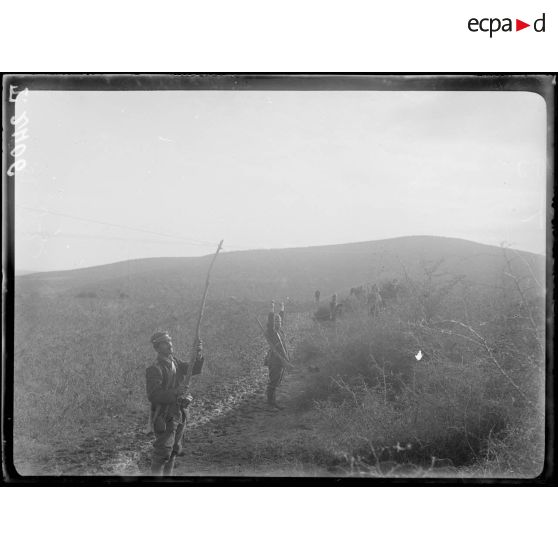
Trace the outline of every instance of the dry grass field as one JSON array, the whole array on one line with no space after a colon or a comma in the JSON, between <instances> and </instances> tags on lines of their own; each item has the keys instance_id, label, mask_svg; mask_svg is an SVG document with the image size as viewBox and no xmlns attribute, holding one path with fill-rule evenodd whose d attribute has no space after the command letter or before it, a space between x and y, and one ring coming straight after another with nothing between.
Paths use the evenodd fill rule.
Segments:
<instances>
[{"instance_id":1,"label":"dry grass field","mask_svg":"<svg viewBox=\"0 0 558 558\"><path fill-rule=\"evenodd\" d=\"M262 362L265 346L254 317L264 317L271 299L288 300L288 312L297 319L286 327L300 376L283 387L287 406L282 417L249 411L250 425L236 426L234 447L225 457L201 444L214 431L206 424L203 436L193 428L191 435L206 458L197 457L202 472L268 473L394 476L535 477L542 471L544 451L544 381L545 347L544 260L531 254L506 251L457 240L413 237L334 247L223 254L216 267L202 332L206 353L206 370L194 383L195 411L200 418L224 400L234 415L245 402L234 394L255 395L266 380ZM111 474L104 466L118 450L136 446L145 423L144 370L154 357L148 338L157 328L171 331L178 354L186 356L207 265L207 258L139 260L77 271L29 275L15 280L14 451L16 467L21 474ZM351 287L395 279L399 281L398 293L372 314L367 299L348 294ZM336 322L312 321L314 289L321 288L324 300L336 291L344 312ZM242 455L238 465L226 463L230 455ZM225 442L222 436L212 442L212 449ZM273 437L275 422L283 435Z\"/></svg>"}]
</instances>

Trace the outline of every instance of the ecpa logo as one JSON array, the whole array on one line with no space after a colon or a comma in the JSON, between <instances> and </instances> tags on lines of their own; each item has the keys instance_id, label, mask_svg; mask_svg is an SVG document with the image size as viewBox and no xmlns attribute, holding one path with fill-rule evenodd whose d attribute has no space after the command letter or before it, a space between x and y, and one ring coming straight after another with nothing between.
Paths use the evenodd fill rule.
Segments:
<instances>
[{"instance_id":1,"label":"ecpa logo","mask_svg":"<svg viewBox=\"0 0 558 558\"><path fill-rule=\"evenodd\" d=\"M472 32L488 32L491 39L495 32L514 32L512 18L484 18L480 19L472 18L468 22L468 29ZM535 32L545 32L545 12L542 16L534 21L532 27ZM531 24L525 22L519 19L515 19L515 32L531 27Z\"/></svg>"}]
</instances>

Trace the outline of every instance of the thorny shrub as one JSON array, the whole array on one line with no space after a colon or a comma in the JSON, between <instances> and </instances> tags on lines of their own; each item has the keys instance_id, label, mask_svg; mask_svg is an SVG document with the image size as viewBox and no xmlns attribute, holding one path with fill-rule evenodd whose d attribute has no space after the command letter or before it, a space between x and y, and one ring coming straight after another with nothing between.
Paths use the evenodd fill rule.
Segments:
<instances>
[{"instance_id":1,"label":"thorny shrub","mask_svg":"<svg viewBox=\"0 0 558 558\"><path fill-rule=\"evenodd\" d=\"M322 443L336 455L345 455L352 462L375 466L386 460L426 467L435 462L455 467L469 466L472 475L530 477L540 474L543 462L544 402L544 308L541 294L525 289L526 282L505 269L496 292L469 284L462 278L437 273L439 264L426 269L423 280L400 279L405 286L396 302L377 315L371 315L364 304L347 313L331 327L317 325L298 346L298 358L308 366L319 369L328 388L328 396L316 406L323 423L321 430Z\"/></svg>"}]
</instances>

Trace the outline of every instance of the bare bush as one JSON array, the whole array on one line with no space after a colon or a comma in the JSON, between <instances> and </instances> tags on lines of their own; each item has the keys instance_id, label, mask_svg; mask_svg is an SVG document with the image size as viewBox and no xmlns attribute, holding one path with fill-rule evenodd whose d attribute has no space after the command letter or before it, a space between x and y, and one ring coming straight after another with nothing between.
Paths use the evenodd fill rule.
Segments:
<instances>
[{"instance_id":1,"label":"bare bush","mask_svg":"<svg viewBox=\"0 0 558 558\"><path fill-rule=\"evenodd\" d=\"M453 277L440 272L437 262L426 267L423 280L404 278L405 287L396 304L376 316L370 316L362 309L346 316L333 330L317 326L299 345L299 358L317 367L329 381L328 399L318 404L318 411L324 422L323 443L367 466L377 466L383 459L429 467L435 462L470 468L473 475L535 476L541 472L543 456L542 434L544 430L544 324L540 307L540 290L529 293L524 287L527 281L503 269L501 289L497 292L476 288L462 277Z\"/></svg>"}]
</instances>

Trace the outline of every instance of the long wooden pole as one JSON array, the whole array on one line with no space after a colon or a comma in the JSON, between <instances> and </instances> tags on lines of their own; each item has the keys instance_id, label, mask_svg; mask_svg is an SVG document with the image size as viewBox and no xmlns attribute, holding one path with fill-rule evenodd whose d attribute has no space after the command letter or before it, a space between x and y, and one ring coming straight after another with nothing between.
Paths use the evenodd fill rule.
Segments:
<instances>
[{"instance_id":1,"label":"long wooden pole","mask_svg":"<svg viewBox=\"0 0 558 558\"><path fill-rule=\"evenodd\" d=\"M211 273L215 260L222 247L223 241L222 239L219 244L216 252L211 262L208 272L206 280L205 288L200 307L194 338L190 355L190 358L187 372L181 387L184 392L188 390L197 354L197 347L200 336L200 328L204 310L209 284L210 273ZM157 405L154 411L150 412L149 422L147 430L147 434L154 431L154 423L162 409L162 405Z\"/></svg>"},{"instance_id":2,"label":"long wooden pole","mask_svg":"<svg viewBox=\"0 0 558 558\"><path fill-rule=\"evenodd\" d=\"M184 392L188 389L197 355L197 350L200 337L200 329L206 301L210 280L210 275L216 259L223 245L223 240L221 240L214 255L209 267L206 279L205 287L200 307L193 341L190 356L188 369L183 381L182 385Z\"/></svg>"}]
</instances>

